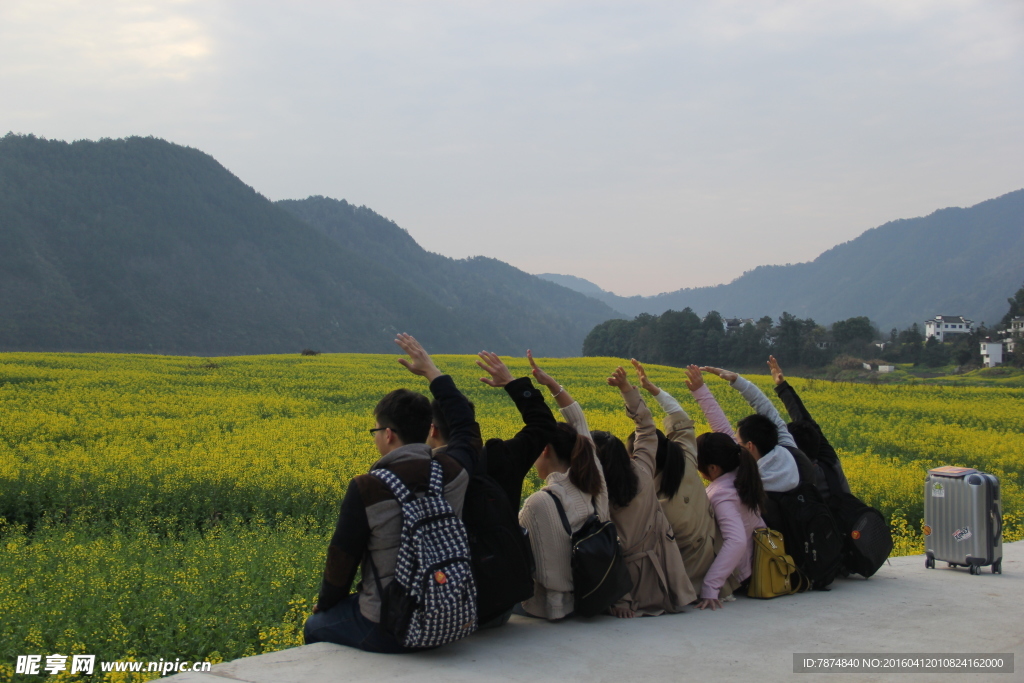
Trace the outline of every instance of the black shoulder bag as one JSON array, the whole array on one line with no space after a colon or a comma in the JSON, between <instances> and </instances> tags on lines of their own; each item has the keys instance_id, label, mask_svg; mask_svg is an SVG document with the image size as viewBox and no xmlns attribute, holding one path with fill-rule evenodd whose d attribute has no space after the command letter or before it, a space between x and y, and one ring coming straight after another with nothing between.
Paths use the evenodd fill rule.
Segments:
<instances>
[{"instance_id":1,"label":"black shoulder bag","mask_svg":"<svg viewBox=\"0 0 1024 683\"><path fill-rule=\"evenodd\" d=\"M562 505L558 497L550 491L545 490L553 499L564 529L571 539L571 565L574 589L574 614L589 617L604 613L616 602L632 590L632 581L622 555L615 526L611 521L601 522L594 503L594 513L587 519L579 530L573 533Z\"/></svg>"}]
</instances>

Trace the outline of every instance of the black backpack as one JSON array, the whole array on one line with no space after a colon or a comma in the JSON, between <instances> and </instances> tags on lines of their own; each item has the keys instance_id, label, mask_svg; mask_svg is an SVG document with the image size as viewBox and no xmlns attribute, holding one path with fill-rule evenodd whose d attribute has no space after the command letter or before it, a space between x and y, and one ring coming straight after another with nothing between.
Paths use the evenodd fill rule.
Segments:
<instances>
[{"instance_id":1,"label":"black backpack","mask_svg":"<svg viewBox=\"0 0 1024 683\"><path fill-rule=\"evenodd\" d=\"M853 494L843 490L842 481L831 463L819 462L819 467L828 485L829 493L827 502L844 538L842 562L847 572L859 574L867 578L873 575L887 559L893 548L891 531L883 515L876 509L867 505Z\"/></svg>"},{"instance_id":2,"label":"black backpack","mask_svg":"<svg viewBox=\"0 0 1024 683\"><path fill-rule=\"evenodd\" d=\"M564 529L571 538L571 563L574 593L574 615L588 617L604 613L616 602L633 589L632 581L622 556L615 525L611 521L601 522L594 503L594 512L577 532L573 533L562 505L558 497L550 491L545 490L553 499Z\"/></svg>"},{"instance_id":3,"label":"black backpack","mask_svg":"<svg viewBox=\"0 0 1024 683\"><path fill-rule=\"evenodd\" d=\"M486 465L482 460L477 469L478 473L471 478L465 495L462 517L467 530L473 572L476 582L480 623L484 624L498 617L515 605L532 597L534 590L534 560L529 541L524 529L519 525L517 515L503 490L493 478L486 474Z\"/></svg>"},{"instance_id":4,"label":"black backpack","mask_svg":"<svg viewBox=\"0 0 1024 683\"><path fill-rule=\"evenodd\" d=\"M786 493L771 492L767 494L775 506L776 518L771 521L783 535L787 551L803 574L810 580L812 588L820 590L830 585L842 569L844 538L828 506L822 502L817 490L812 483L802 483Z\"/></svg>"}]
</instances>

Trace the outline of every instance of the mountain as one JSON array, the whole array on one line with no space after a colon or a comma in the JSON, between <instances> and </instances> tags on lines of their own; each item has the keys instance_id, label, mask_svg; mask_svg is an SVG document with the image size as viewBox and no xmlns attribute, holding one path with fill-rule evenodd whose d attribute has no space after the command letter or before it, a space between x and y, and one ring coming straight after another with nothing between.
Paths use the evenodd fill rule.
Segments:
<instances>
[{"instance_id":1,"label":"mountain","mask_svg":"<svg viewBox=\"0 0 1024 683\"><path fill-rule=\"evenodd\" d=\"M607 295L618 298L614 294L603 289L586 279L570 275L565 275L549 273L537 274L537 277L547 280L584 294L598 298L603 295Z\"/></svg>"},{"instance_id":2,"label":"mountain","mask_svg":"<svg viewBox=\"0 0 1024 683\"><path fill-rule=\"evenodd\" d=\"M489 345L463 345L467 352L501 348L521 356L530 347L545 355L579 355L584 335L598 322L622 315L607 306L570 289L526 273L498 260L481 256L458 260L426 251L405 231L393 222L364 207L356 207L343 200L315 196L302 200L281 200L277 205L314 228L336 244L345 245L382 268L386 267L417 287L430 301L467 319L475 327L477 338L489 340Z\"/></svg>"},{"instance_id":3,"label":"mountain","mask_svg":"<svg viewBox=\"0 0 1024 683\"><path fill-rule=\"evenodd\" d=\"M965 208L944 208L924 217L891 221L825 252L813 261L791 265L758 267L727 284L712 287L692 288L646 297L620 297L608 292L592 293L596 285L578 278L554 280L598 299L627 316L691 308L700 315L715 309L725 317L758 318L765 315L776 318L785 312L825 324L858 316L868 316L883 332L895 327L902 329L938 315L963 315L979 323L996 324L1006 311L1006 301L1024 282L1024 189Z\"/></svg>"},{"instance_id":4,"label":"mountain","mask_svg":"<svg viewBox=\"0 0 1024 683\"><path fill-rule=\"evenodd\" d=\"M207 154L151 137L65 143L9 134L0 143L0 350L136 352L194 355L294 353L306 348L335 352L394 352L394 333L411 331L434 352L468 353L484 349L521 354L529 345L546 355L577 355L588 330L616 313L605 305L491 259L455 261L423 251L402 229L369 210L322 198L275 205L226 170Z\"/></svg>"}]
</instances>

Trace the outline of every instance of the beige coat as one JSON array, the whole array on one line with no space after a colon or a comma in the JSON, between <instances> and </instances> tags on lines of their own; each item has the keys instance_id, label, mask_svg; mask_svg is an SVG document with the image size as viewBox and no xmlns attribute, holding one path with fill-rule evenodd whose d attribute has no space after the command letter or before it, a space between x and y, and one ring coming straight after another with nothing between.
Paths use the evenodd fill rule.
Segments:
<instances>
[{"instance_id":1,"label":"beige coat","mask_svg":"<svg viewBox=\"0 0 1024 683\"><path fill-rule=\"evenodd\" d=\"M615 606L629 608L639 616L681 611L697 597L689 579L671 527L658 501L654 474L656 467L657 438L655 424L648 408L635 388L625 395L627 414L636 422L636 436L633 453L632 464L639 481L638 493L628 506L621 508L610 506L611 519L615 523L634 588Z\"/></svg>"},{"instance_id":2,"label":"beige coat","mask_svg":"<svg viewBox=\"0 0 1024 683\"><path fill-rule=\"evenodd\" d=\"M707 496L704 485L697 468L697 454L694 421L684 411L667 414L664 419L664 430L667 438L679 444L685 454L686 462L684 474L674 498L660 498L660 504L671 526L689 578L696 593L700 594L705 575L715 558L717 549L721 543L713 508ZM660 473L655 480L655 489L660 490L661 478ZM724 595L732 592L726 585L723 589Z\"/></svg>"},{"instance_id":3,"label":"beige coat","mask_svg":"<svg viewBox=\"0 0 1024 683\"><path fill-rule=\"evenodd\" d=\"M552 620L564 618L574 611L573 580L571 566L571 538L565 531L553 500L546 491L550 491L559 498L573 532L578 531L595 510L601 522L609 519L607 491L596 454L592 454L601 480L600 493L593 497L574 486L567 473L553 472L546 479L544 488L527 498L519 515L519 522L527 530L535 560L534 595L521 605L530 614ZM576 402L561 409L561 413L579 433L590 439L590 434L585 416Z\"/></svg>"},{"instance_id":4,"label":"beige coat","mask_svg":"<svg viewBox=\"0 0 1024 683\"><path fill-rule=\"evenodd\" d=\"M568 616L574 609L574 590L571 566L571 537L566 534L556 507L548 491L558 496L573 532L577 531L594 512L592 497L581 491L570 482L567 474L556 472L548 476L544 488L528 497L519 515L520 524L527 530L535 560L534 595L523 603L523 607L529 614L553 620Z\"/></svg>"}]
</instances>

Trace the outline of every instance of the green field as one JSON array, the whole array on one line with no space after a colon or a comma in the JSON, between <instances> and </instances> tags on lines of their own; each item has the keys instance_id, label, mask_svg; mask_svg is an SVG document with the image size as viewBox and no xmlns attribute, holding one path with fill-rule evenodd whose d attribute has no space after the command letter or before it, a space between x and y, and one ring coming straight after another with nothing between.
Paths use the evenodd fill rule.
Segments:
<instances>
[{"instance_id":1,"label":"green field","mask_svg":"<svg viewBox=\"0 0 1024 683\"><path fill-rule=\"evenodd\" d=\"M11 677L16 655L92 653L100 659L228 659L296 645L318 587L326 547L347 481L377 459L366 429L373 425L372 407L382 394L401 385L426 391L425 381L410 375L388 355L267 356L206 359L128 355L0 354L0 542L5 551L0 558L0 682ZM1024 481L1023 389L1019 387L879 386L794 379L790 380L841 453L853 490L891 519L899 554L921 552L922 482L928 467L966 464L1002 477L1007 541L1022 538L1021 491ZM542 364L580 400L592 427L625 435L631 427L617 392L603 383L617 359L552 359ZM437 361L474 400L485 436L511 437L518 428L518 415L504 392L483 386L471 356L438 356ZM679 398L703 431L708 428L685 388L681 369L649 367L652 379ZM732 420L747 414L745 402L723 382L712 377L707 382ZM526 359L509 359L514 374L526 374ZM751 377L773 397L768 377Z\"/></svg>"}]
</instances>

